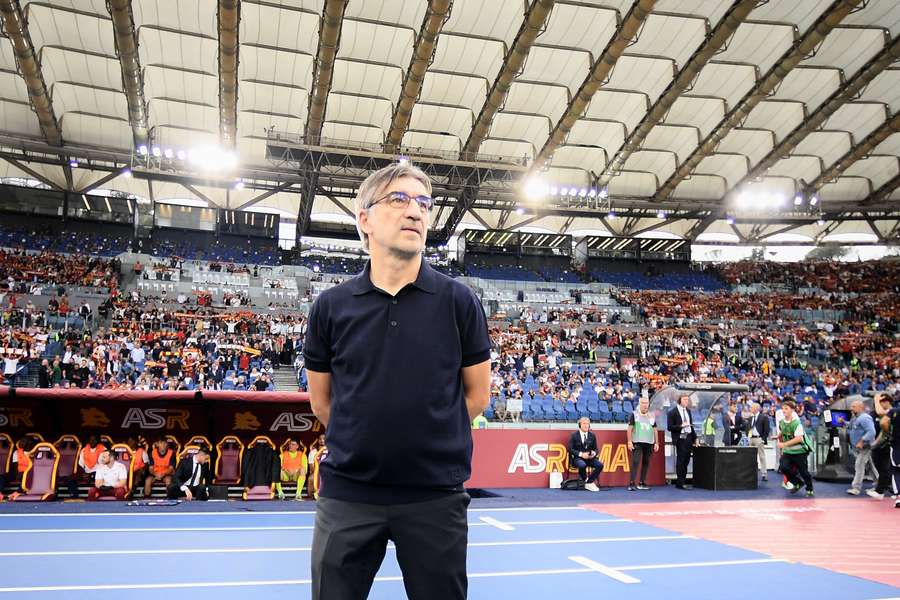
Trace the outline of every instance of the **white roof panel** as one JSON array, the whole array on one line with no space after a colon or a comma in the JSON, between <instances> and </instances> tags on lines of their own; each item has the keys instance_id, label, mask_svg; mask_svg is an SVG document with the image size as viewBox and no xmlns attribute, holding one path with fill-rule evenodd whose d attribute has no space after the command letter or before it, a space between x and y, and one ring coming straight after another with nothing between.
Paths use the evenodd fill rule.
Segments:
<instances>
[{"instance_id":1,"label":"white roof panel","mask_svg":"<svg viewBox=\"0 0 900 600\"><path fill-rule=\"evenodd\" d=\"M698 128L704 140L725 116L724 102L716 98L681 96L673 104L665 118L665 124L684 125L690 125Z\"/></svg>"},{"instance_id":2,"label":"white roof panel","mask_svg":"<svg viewBox=\"0 0 900 600\"><path fill-rule=\"evenodd\" d=\"M244 1L241 5L241 16L239 36L240 42L240 61L244 60L243 51L246 44L258 44L298 51L315 55L317 48L319 22L321 12L291 9ZM352 3L362 5L372 3ZM348 7L348 13L352 10Z\"/></svg>"},{"instance_id":3,"label":"white roof panel","mask_svg":"<svg viewBox=\"0 0 900 600\"><path fill-rule=\"evenodd\" d=\"M673 193L673 198L704 199L719 199L725 194L727 189L725 180L722 177L699 174L693 174L688 178L680 182Z\"/></svg>"},{"instance_id":4,"label":"white roof panel","mask_svg":"<svg viewBox=\"0 0 900 600\"><path fill-rule=\"evenodd\" d=\"M31 109L30 105L26 103L5 101L0 98L0 131L26 135L26 136L39 137L42 135L39 125L38 119Z\"/></svg>"},{"instance_id":5,"label":"white roof panel","mask_svg":"<svg viewBox=\"0 0 900 600\"><path fill-rule=\"evenodd\" d=\"M625 54L618 60L607 84L610 88L615 88L641 91L648 95L651 103L655 102L672 80L674 76L672 61L652 58L632 56Z\"/></svg>"},{"instance_id":6,"label":"white roof panel","mask_svg":"<svg viewBox=\"0 0 900 600\"><path fill-rule=\"evenodd\" d=\"M121 66L118 60L114 55L109 57L48 47L42 51L42 66L45 82L49 85L57 81L63 81L84 83L104 88L122 90Z\"/></svg>"},{"instance_id":7,"label":"white roof panel","mask_svg":"<svg viewBox=\"0 0 900 600\"><path fill-rule=\"evenodd\" d=\"M741 178L747 174L748 170L747 158L743 155L723 154L713 154L703 158L695 170L696 173L716 176L720 176L726 180L729 187L735 186Z\"/></svg>"},{"instance_id":8,"label":"white roof panel","mask_svg":"<svg viewBox=\"0 0 900 600\"><path fill-rule=\"evenodd\" d=\"M717 60L755 64L759 67L761 74L766 73L785 52L792 46L794 39L792 27L784 25L751 23L745 23L740 25L732 37L727 48L717 56Z\"/></svg>"},{"instance_id":9,"label":"white roof panel","mask_svg":"<svg viewBox=\"0 0 900 600\"><path fill-rule=\"evenodd\" d=\"M855 143L859 143L870 133L886 121L886 105L860 102L851 102L840 107L823 125L823 129L846 131L850 132L853 136Z\"/></svg>"},{"instance_id":10,"label":"white roof panel","mask_svg":"<svg viewBox=\"0 0 900 600\"><path fill-rule=\"evenodd\" d=\"M445 30L438 38L437 46L431 68L446 71L465 74L479 75L493 83L503 63L504 57L504 47L502 43L495 41L486 41L450 34Z\"/></svg>"},{"instance_id":11,"label":"white roof panel","mask_svg":"<svg viewBox=\"0 0 900 600\"><path fill-rule=\"evenodd\" d=\"M495 0L491 2L484 2L480 0L456 0L453 5L450 16L442 31L463 33L470 35L501 40L506 44L506 48L511 46L524 18L524 4L519 0Z\"/></svg>"},{"instance_id":12,"label":"white roof panel","mask_svg":"<svg viewBox=\"0 0 900 600\"><path fill-rule=\"evenodd\" d=\"M334 74L332 82L332 92L368 95L386 99L393 99L397 97L401 86L404 73L402 68L379 65L370 65L344 60L337 60L335 63Z\"/></svg>"},{"instance_id":13,"label":"white roof panel","mask_svg":"<svg viewBox=\"0 0 900 600\"><path fill-rule=\"evenodd\" d=\"M607 156L603 148L587 146L563 145L554 152L552 165L560 167L573 167L598 173L602 171L606 165Z\"/></svg>"},{"instance_id":14,"label":"white roof panel","mask_svg":"<svg viewBox=\"0 0 900 600\"><path fill-rule=\"evenodd\" d=\"M813 131L803 139L791 153L795 155L804 155L802 154L821 156L826 165L832 164L852 148L850 136L846 132L826 131Z\"/></svg>"},{"instance_id":15,"label":"white roof panel","mask_svg":"<svg viewBox=\"0 0 900 600\"><path fill-rule=\"evenodd\" d=\"M653 195L657 189L657 179L653 174L645 173L623 172L617 176L612 178L608 186L609 193L611 197L621 196L648 197Z\"/></svg>"},{"instance_id":16,"label":"white roof panel","mask_svg":"<svg viewBox=\"0 0 900 600\"><path fill-rule=\"evenodd\" d=\"M803 104L796 102L772 101L763 101L758 104L745 119L744 126L750 128L767 129L774 132L779 142L799 125L803 122L804 118Z\"/></svg>"},{"instance_id":17,"label":"white roof panel","mask_svg":"<svg viewBox=\"0 0 900 600\"><path fill-rule=\"evenodd\" d=\"M125 95L120 92L63 83L57 83L52 86L52 96L54 109L57 119L69 112L83 112L119 118L127 121L128 117L127 101Z\"/></svg>"},{"instance_id":18,"label":"white roof panel","mask_svg":"<svg viewBox=\"0 0 900 600\"><path fill-rule=\"evenodd\" d=\"M758 164L774 147L772 132L766 130L735 128L720 142L717 151L724 152L741 153L748 156L752 165Z\"/></svg>"},{"instance_id":19,"label":"white roof panel","mask_svg":"<svg viewBox=\"0 0 900 600\"><path fill-rule=\"evenodd\" d=\"M869 29L837 27L829 34L816 50L815 54L800 64L809 65L832 66L842 69L848 80L869 60L885 47L890 41L886 39L883 31L879 29Z\"/></svg>"},{"instance_id":20,"label":"white roof panel","mask_svg":"<svg viewBox=\"0 0 900 600\"><path fill-rule=\"evenodd\" d=\"M50 45L74 48L107 55L115 55L114 37L111 22L108 13L102 18L64 10L55 9L33 2L29 7L28 30L35 48L38 52L45 46Z\"/></svg>"},{"instance_id":21,"label":"white roof panel","mask_svg":"<svg viewBox=\"0 0 900 600\"><path fill-rule=\"evenodd\" d=\"M628 49L628 53L672 57L679 66L685 65L693 53L703 42L706 36L705 20L694 18L685 18L651 13L642 26L638 39Z\"/></svg>"},{"instance_id":22,"label":"white roof panel","mask_svg":"<svg viewBox=\"0 0 900 600\"><path fill-rule=\"evenodd\" d=\"M457 106L467 106L476 114L480 111L485 101L489 86L485 80L478 78L453 74L439 73L427 71L424 78L422 90L420 94L420 100Z\"/></svg>"},{"instance_id":23,"label":"white roof panel","mask_svg":"<svg viewBox=\"0 0 900 600\"><path fill-rule=\"evenodd\" d=\"M63 135L67 142L121 149L129 149L133 147L133 135L131 127L127 120L102 118L91 115L68 113L61 117L57 115L61 122Z\"/></svg>"},{"instance_id":24,"label":"white roof panel","mask_svg":"<svg viewBox=\"0 0 900 600\"><path fill-rule=\"evenodd\" d=\"M698 131L692 127L685 127L660 124L651 129L644 142L643 147L647 149L667 150L675 153L679 164L683 162L698 145Z\"/></svg>"},{"instance_id":25,"label":"white roof panel","mask_svg":"<svg viewBox=\"0 0 900 600\"><path fill-rule=\"evenodd\" d=\"M863 176L871 180L873 188L877 189L886 183L900 172L900 164L898 164L898 158L894 156L872 156L858 161L845 170L843 175L848 176Z\"/></svg>"},{"instance_id":26,"label":"white roof panel","mask_svg":"<svg viewBox=\"0 0 900 600\"><path fill-rule=\"evenodd\" d=\"M526 80L560 84L567 87L573 95L578 90L587 76L591 67L590 57L584 52L534 46L530 52L519 77Z\"/></svg>"},{"instance_id":27,"label":"white roof panel","mask_svg":"<svg viewBox=\"0 0 900 600\"><path fill-rule=\"evenodd\" d=\"M779 85L773 97L780 99L789 99L798 100L805 103L809 114L815 110L833 93L841 86L840 71L836 69L826 68L806 68L798 67L791 70Z\"/></svg>"},{"instance_id":28,"label":"white roof panel","mask_svg":"<svg viewBox=\"0 0 900 600\"><path fill-rule=\"evenodd\" d=\"M299 86L309 90L312 84L313 56L296 52L246 45L242 45L240 49L240 58L238 71L240 80L254 80L262 82L273 82ZM337 61L335 65L335 78L340 70L341 61Z\"/></svg>"},{"instance_id":29,"label":"white roof panel","mask_svg":"<svg viewBox=\"0 0 900 600\"><path fill-rule=\"evenodd\" d=\"M537 39L536 44L550 45L583 49L591 53L595 60L601 55L605 47L615 32L617 27L615 10L568 4L557 2L552 9L549 19L544 30Z\"/></svg>"},{"instance_id":30,"label":"white roof panel","mask_svg":"<svg viewBox=\"0 0 900 600\"><path fill-rule=\"evenodd\" d=\"M718 97L724 99L729 110L735 106L755 84L755 68L751 65L735 65L711 61L703 67L688 95Z\"/></svg>"},{"instance_id":31,"label":"white roof panel","mask_svg":"<svg viewBox=\"0 0 900 600\"><path fill-rule=\"evenodd\" d=\"M568 104L569 99L565 88L560 87L517 82L513 82L503 108L510 111L530 113L549 117L553 123L557 123L564 113Z\"/></svg>"},{"instance_id":32,"label":"white roof panel","mask_svg":"<svg viewBox=\"0 0 900 600\"><path fill-rule=\"evenodd\" d=\"M410 119L409 128L423 131L430 131L452 135L464 142L467 138L472 128L474 116L472 112L468 109L452 108L418 103L414 106Z\"/></svg>"},{"instance_id":33,"label":"white roof panel","mask_svg":"<svg viewBox=\"0 0 900 600\"><path fill-rule=\"evenodd\" d=\"M629 132L633 131L648 110L647 98L644 94L619 90L601 89L593 97L585 112L584 117L599 119L607 119L621 121Z\"/></svg>"}]
</instances>

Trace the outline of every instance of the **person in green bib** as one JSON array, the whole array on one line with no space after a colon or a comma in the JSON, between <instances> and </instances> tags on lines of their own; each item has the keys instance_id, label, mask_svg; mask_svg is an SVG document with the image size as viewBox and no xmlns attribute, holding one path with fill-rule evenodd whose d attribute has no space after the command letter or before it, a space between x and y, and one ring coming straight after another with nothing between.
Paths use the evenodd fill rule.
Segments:
<instances>
[{"instance_id":1,"label":"person in green bib","mask_svg":"<svg viewBox=\"0 0 900 600\"><path fill-rule=\"evenodd\" d=\"M782 451L779 470L785 477L783 487L791 493L797 493L804 485L807 489L807 497L814 497L813 482L808 469L808 455L811 449L799 417L796 413L796 403L792 400L785 400L782 404L782 410L784 418L780 423L777 447Z\"/></svg>"},{"instance_id":2,"label":"person in green bib","mask_svg":"<svg viewBox=\"0 0 900 600\"><path fill-rule=\"evenodd\" d=\"M628 449L631 451L630 480L628 486L629 491L650 489L646 484L646 477L649 467L651 455L659 449L657 438L656 421L655 417L649 410L649 399L643 396L639 402L637 410L633 411L629 418L629 425L626 431ZM639 482L635 487L635 478L639 462L641 468Z\"/></svg>"}]
</instances>

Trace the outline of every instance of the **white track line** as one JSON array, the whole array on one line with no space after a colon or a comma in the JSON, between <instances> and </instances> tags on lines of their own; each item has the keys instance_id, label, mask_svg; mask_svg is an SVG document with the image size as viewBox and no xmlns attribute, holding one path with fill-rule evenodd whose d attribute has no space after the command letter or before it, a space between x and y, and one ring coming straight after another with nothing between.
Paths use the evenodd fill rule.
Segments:
<instances>
[{"instance_id":1,"label":"white track line","mask_svg":"<svg viewBox=\"0 0 900 600\"><path fill-rule=\"evenodd\" d=\"M592 560L583 556L569 556L568 558L574 562L611 578L625 584L635 584L640 583L640 580Z\"/></svg>"},{"instance_id":2,"label":"white track line","mask_svg":"<svg viewBox=\"0 0 900 600\"><path fill-rule=\"evenodd\" d=\"M767 558L769 559L750 559L683 563L657 564L626 566L615 567L616 570L623 571L651 570L656 569L689 568L742 565L764 564L771 563L784 563L791 562L784 559Z\"/></svg>"},{"instance_id":3,"label":"white track line","mask_svg":"<svg viewBox=\"0 0 900 600\"><path fill-rule=\"evenodd\" d=\"M246 511L199 512L104 512L82 513L0 513L0 518L18 518L63 517L67 518L100 517L185 517L208 516L285 515L315 515L315 510L291 511L264 511L248 510ZM533 511L582 510L586 512L591 512L579 506L541 506L539 507L513 507L491 508L472 508L467 512L510 512ZM165 507L147 507L151 508L167 508Z\"/></svg>"},{"instance_id":4,"label":"white track line","mask_svg":"<svg viewBox=\"0 0 900 600\"><path fill-rule=\"evenodd\" d=\"M305 552L311 551L311 547L264 547L262 548L205 548L183 549L133 549L111 550L71 550L49 551L20 551L0 552L0 557L40 557L63 556L110 556L199 554L236 553L272 553ZM693 536L679 535L661 535L653 536L608 537L571 539L537 540L494 541L488 542L469 542L468 547L485 547L576 544L623 542L634 541L656 541L690 539L697 539ZM388 544L388 549L394 549L394 544Z\"/></svg>"},{"instance_id":5,"label":"white track line","mask_svg":"<svg viewBox=\"0 0 900 600\"><path fill-rule=\"evenodd\" d=\"M56 534L77 533L112 533L127 532L131 533L144 532L187 532L210 531L267 531L290 530L314 530L314 525L274 525L272 526L231 526L209 527L146 527L124 528L56 528L16 529L0 529L0 534L45 534L52 533ZM631 522L627 519L602 519L593 519L561 520L543 521L520 521L502 522L506 526L527 526L573 524L612 523ZM469 527L493 526L510 532L514 527L507 529L496 524L501 522L489 517L479 517L480 522L469 522Z\"/></svg>"},{"instance_id":6,"label":"white track line","mask_svg":"<svg viewBox=\"0 0 900 600\"><path fill-rule=\"evenodd\" d=\"M486 516L482 516L478 519L483 523L504 531L513 531L516 529L512 525L505 523L491 517Z\"/></svg>"},{"instance_id":7,"label":"white track line","mask_svg":"<svg viewBox=\"0 0 900 600\"><path fill-rule=\"evenodd\" d=\"M217 582L152 583L138 584L115 584L91 585L12 587L0 588L0 593L55 592L121 590L168 589L225 588L300 585L310 585L311 579L285 579L283 580L260 580ZM535 570L471 573L467 576L471 579L498 577L513 577L570 574L593 573L595 568L579 568ZM742 561L720 561L704 563L687 563L663 565L644 565L629 567L609 567L616 571L648 569L655 569L746 564L755 564L769 562L787 562L781 560L762 559ZM374 578L376 582L385 582L402 581L402 576L383 576Z\"/></svg>"}]
</instances>

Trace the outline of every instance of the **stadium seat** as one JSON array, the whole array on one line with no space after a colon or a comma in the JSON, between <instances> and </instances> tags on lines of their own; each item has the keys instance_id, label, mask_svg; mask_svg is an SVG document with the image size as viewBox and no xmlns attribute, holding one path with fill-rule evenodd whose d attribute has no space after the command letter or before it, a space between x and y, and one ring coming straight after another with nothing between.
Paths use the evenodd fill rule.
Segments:
<instances>
[{"instance_id":1,"label":"stadium seat","mask_svg":"<svg viewBox=\"0 0 900 600\"><path fill-rule=\"evenodd\" d=\"M216 446L217 455L216 457L213 471L214 481L217 484L236 484L240 481L241 467L241 463L244 446L240 439L235 436L225 436Z\"/></svg>"},{"instance_id":2,"label":"stadium seat","mask_svg":"<svg viewBox=\"0 0 900 600\"><path fill-rule=\"evenodd\" d=\"M13 501L44 501L53 500L56 495L56 487L57 469L60 457L59 453L53 445L42 441L31 450L31 464L25 475L22 487L25 492L14 497Z\"/></svg>"}]
</instances>

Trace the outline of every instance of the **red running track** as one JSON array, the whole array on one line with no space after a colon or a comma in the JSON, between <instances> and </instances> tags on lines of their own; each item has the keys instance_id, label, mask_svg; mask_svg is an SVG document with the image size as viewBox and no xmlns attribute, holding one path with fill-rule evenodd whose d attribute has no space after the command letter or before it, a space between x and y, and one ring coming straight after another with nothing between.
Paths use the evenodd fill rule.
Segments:
<instances>
[{"instance_id":1,"label":"red running track","mask_svg":"<svg viewBox=\"0 0 900 600\"><path fill-rule=\"evenodd\" d=\"M590 504L586 508L708 540L714 541L809 565L900 587L900 510L895 509L892 502L861 498L848 499L803 499L635 504Z\"/></svg>"}]
</instances>

